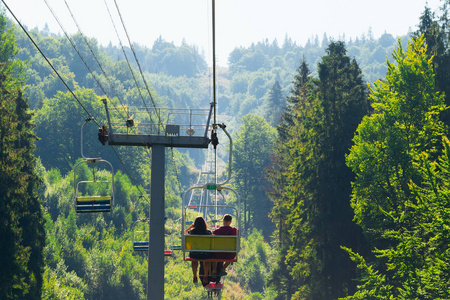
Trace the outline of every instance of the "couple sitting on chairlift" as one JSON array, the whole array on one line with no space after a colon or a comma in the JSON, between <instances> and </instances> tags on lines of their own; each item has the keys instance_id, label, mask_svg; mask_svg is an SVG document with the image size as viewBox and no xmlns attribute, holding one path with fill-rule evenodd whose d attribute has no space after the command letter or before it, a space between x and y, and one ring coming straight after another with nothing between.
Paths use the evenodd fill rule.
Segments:
<instances>
[{"instance_id":1,"label":"couple sitting on chairlift","mask_svg":"<svg viewBox=\"0 0 450 300\"><path fill-rule=\"evenodd\" d=\"M196 218L194 222L190 227L186 229L185 233L196 235L237 235L237 229L230 226L232 221L232 215L226 214L223 219L223 226L211 232L208 228L207 224L203 217L200 216ZM223 265L216 262L203 261L203 266L204 274L202 280L202 284L207 284L209 280L209 277L218 277L226 275L225 269L231 264L231 261L226 261ZM236 253L224 253L202 252L190 252L188 257L199 260L206 259L218 259L231 260L235 258ZM198 281L197 277L198 261L192 261L193 280L194 284ZM216 271L220 268L219 272Z\"/></svg>"}]
</instances>

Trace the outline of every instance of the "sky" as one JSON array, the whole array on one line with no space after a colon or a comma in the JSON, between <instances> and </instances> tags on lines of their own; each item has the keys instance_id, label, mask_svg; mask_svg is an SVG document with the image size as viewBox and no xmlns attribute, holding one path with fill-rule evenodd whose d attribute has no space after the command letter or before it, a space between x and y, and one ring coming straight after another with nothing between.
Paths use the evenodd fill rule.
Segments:
<instances>
[{"instance_id":1,"label":"sky","mask_svg":"<svg viewBox=\"0 0 450 300\"><path fill-rule=\"evenodd\" d=\"M320 41L324 34L329 38L336 40L344 36L347 40L366 35L370 29L374 38L379 38L385 31L395 37L407 34L410 30L414 31L426 4L435 12L442 4L441 0L308 0L215 0L216 48L217 62L219 66L226 66L229 53L236 47L247 47L254 43L267 39L271 42L276 38L280 47L287 35L299 45L304 45L308 39L312 39L317 35ZM84 34L97 39L99 43L105 46L109 44L119 45L118 34L123 45L128 45L128 40L121 19L131 41L151 48L155 40L160 36L165 40L179 46L183 40L190 45L196 45L205 56L208 62L212 62L212 0L41 0L1 0L6 3L19 20L30 29L35 28L43 29L47 23L50 32L64 34L48 7L49 5L67 32L72 34L78 31L75 20Z\"/></svg>"}]
</instances>

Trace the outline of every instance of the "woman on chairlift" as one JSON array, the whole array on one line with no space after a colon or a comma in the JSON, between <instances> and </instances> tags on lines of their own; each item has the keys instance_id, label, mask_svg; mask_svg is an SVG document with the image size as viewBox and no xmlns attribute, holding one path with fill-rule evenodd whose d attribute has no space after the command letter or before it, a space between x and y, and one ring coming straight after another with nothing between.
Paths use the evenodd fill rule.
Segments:
<instances>
[{"instance_id":1,"label":"woman on chairlift","mask_svg":"<svg viewBox=\"0 0 450 300\"><path fill-rule=\"evenodd\" d=\"M190 227L185 230L185 234L202 235L212 235L212 232L208 228L207 224L203 217L198 216ZM207 252L190 252L189 257L193 259L198 259L199 261L192 261L193 283L197 283L198 279L197 278L198 262L202 260L203 259L207 259L212 258L213 253ZM204 274L201 282L206 282L211 274L211 263L203 261Z\"/></svg>"}]
</instances>

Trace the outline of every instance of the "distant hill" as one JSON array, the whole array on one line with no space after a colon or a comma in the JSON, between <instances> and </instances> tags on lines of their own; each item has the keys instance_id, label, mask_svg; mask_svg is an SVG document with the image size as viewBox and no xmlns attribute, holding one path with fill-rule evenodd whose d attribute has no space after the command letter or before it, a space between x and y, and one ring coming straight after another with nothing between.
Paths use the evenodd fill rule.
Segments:
<instances>
[{"instance_id":1,"label":"distant hill","mask_svg":"<svg viewBox=\"0 0 450 300\"><path fill-rule=\"evenodd\" d=\"M72 41L76 46L83 57L84 63L66 37L33 30L32 34L46 56L54 62L58 69L67 79L70 86L76 88L91 88L99 95L107 94L111 98L122 98L127 105L136 105L142 103L135 89L135 82L129 68L125 55L137 75L138 67L134 58L136 56L149 83L159 96L160 104L172 107L208 107L212 99L212 75L205 58L196 46L185 44L177 46L159 37L150 48L137 44L133 45L134 53L128 47L122 48L110 44L106 47L100 47L95 39L86 38L78 34L71 36ZM229 67L218 69L218 92L219 112L226 121L238 123L241 116L251 112L258 115L263 115L264 105L270 88L277 80L280 84L283 95L288 95L294 75L302 59L305 59L313 75L316 70L317 63L324 54L329 41L325 33L321 42L318 37L311 39L304 45L298 45L287 36L282 44L267 39L253 44L246 48L242 47L236 48L230 53L228 60ZM362 70L364 79L371 82L384 78L386 71L386 60L399 39L386 32L378 39L372 38L370 33L346 42L347 55L356 60ZM42 57L21 31L16 30L19 48L19 58L31 62L27 73L29 77L27 91L32 108L40 108L44 98L52 97L59 91L66 91L64 87L55 76ZM98 77L105 87L103 91L94 78ZM401 37L402 43L406 43L408 35ZM87 46L85 40L88 40L91 50ZM85 64L92 70L91 74ZM98 62L92 54L96 55Z\"/></svg>"}]
</instances>

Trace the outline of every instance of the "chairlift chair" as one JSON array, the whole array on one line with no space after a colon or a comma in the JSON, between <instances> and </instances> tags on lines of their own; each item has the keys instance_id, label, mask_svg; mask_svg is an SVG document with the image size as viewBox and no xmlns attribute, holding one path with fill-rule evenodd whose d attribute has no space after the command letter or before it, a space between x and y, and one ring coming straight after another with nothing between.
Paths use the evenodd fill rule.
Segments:
<instances>
[{"instance_id":1,"label":"chairlift chair","mask_svg":"<svg viewBox=\"0 0 450 300\"><path fill-rule=\"evenodd\" d=\"M136 251L144 251L148 252L149 248L149 243L148 239L149 235L149 219L138 219L133 225L133 250ZM169 256L169 257L173 255L173 249L169 249L171 250L164 250L164 256ZM145 223L144 227L138 228L138 224L141 223Z\"/></svg>"},{"instance_id":2,"label":"chairlift chair","mask_svg":"<svg viewBox=\"0 0 450 300\"><path fill-rule=\"evenodd\" d=\"M240 198L236 191L228 187L212 184L207 184L203 186L196 186L191 188L185 193L184 200L184 208L182 214L182 227L181 231L183 258L186 261L199 261L198 259L189 258L185 253L194 252L212 252L235 253L236 257L233 259L202 259L201 261L229 261L236 262L240 248ZM230 191L236 195L237 201L236 206L230 205L200 205L206 208L221 208L234 210L234 217L238 230L236 236L232 235L193 235L185 234L186 225L187 223L186 218L188 210L192 208L187 203L187 195L195 189L218 189ZM213 220L213 223L218 222L217 220Z\"/></svg>"},{"instance_id":3,"label":"chairlift chair","mask_svg":"<svg viewBox=\"0 0 450 300\"><path fill-rule=\"evenodd\" d=\"M133 247L134 251L146 251L148 252L149 243L148 238L149 234L148 233L149 219L139 219L133 223ZM145 223L145 225L141 226L138 225L141 223Z\"/></svg>"},{"instance_id":4,"label":"chairlift chair","mask_svg":"<svg viewBox=\"0 0 450 300\"><path fill-rule=\"evenodd\" d=\"M83 149L83 129L88 122L95 119L90 117L86 119L81 128L81 153L83 160L79 162L75 165L74 172L75 203L75 209L77 213L107 212L112 211L114 196L114 170L112 164L107 161L100 158L88 158L84 156ZM77 180L77 168L83 164L92 164L93 180ZM100 194L100 193L92 195L82 195L81 188L83 186L87 186L90 185L95 185L99 186L106 185L106 186L111 185L108 189L108 193ZM99 180L96 178L95 169L98 164L107 165L107 169L111 171L111 180Z\"/></svg>"},{"instance_id":5,"label":"chairlift chair","mask_svg":"<svg viewBox=\"0 0 450 300\"><path fill-rule=\"evenodd\" d=\"M75 199L75 208L77 213L107 212L111 211L113 206L114 192L114 173L112 165L108 161L100 159L96 159L88 158L90 159L85 159L76 164L74 171ZM80 188L91 184L98 185L110 185L110 188L107 193L103 194L87 195L82 195ZM79 166L84 163L87 164L92 164L93 176L93 180L83 180L77 181L77 170ZM110 167L111 173L111 180L98 180L95 175L95 164L100 163L106 164Z\"/></svg>"}]
</instances>

